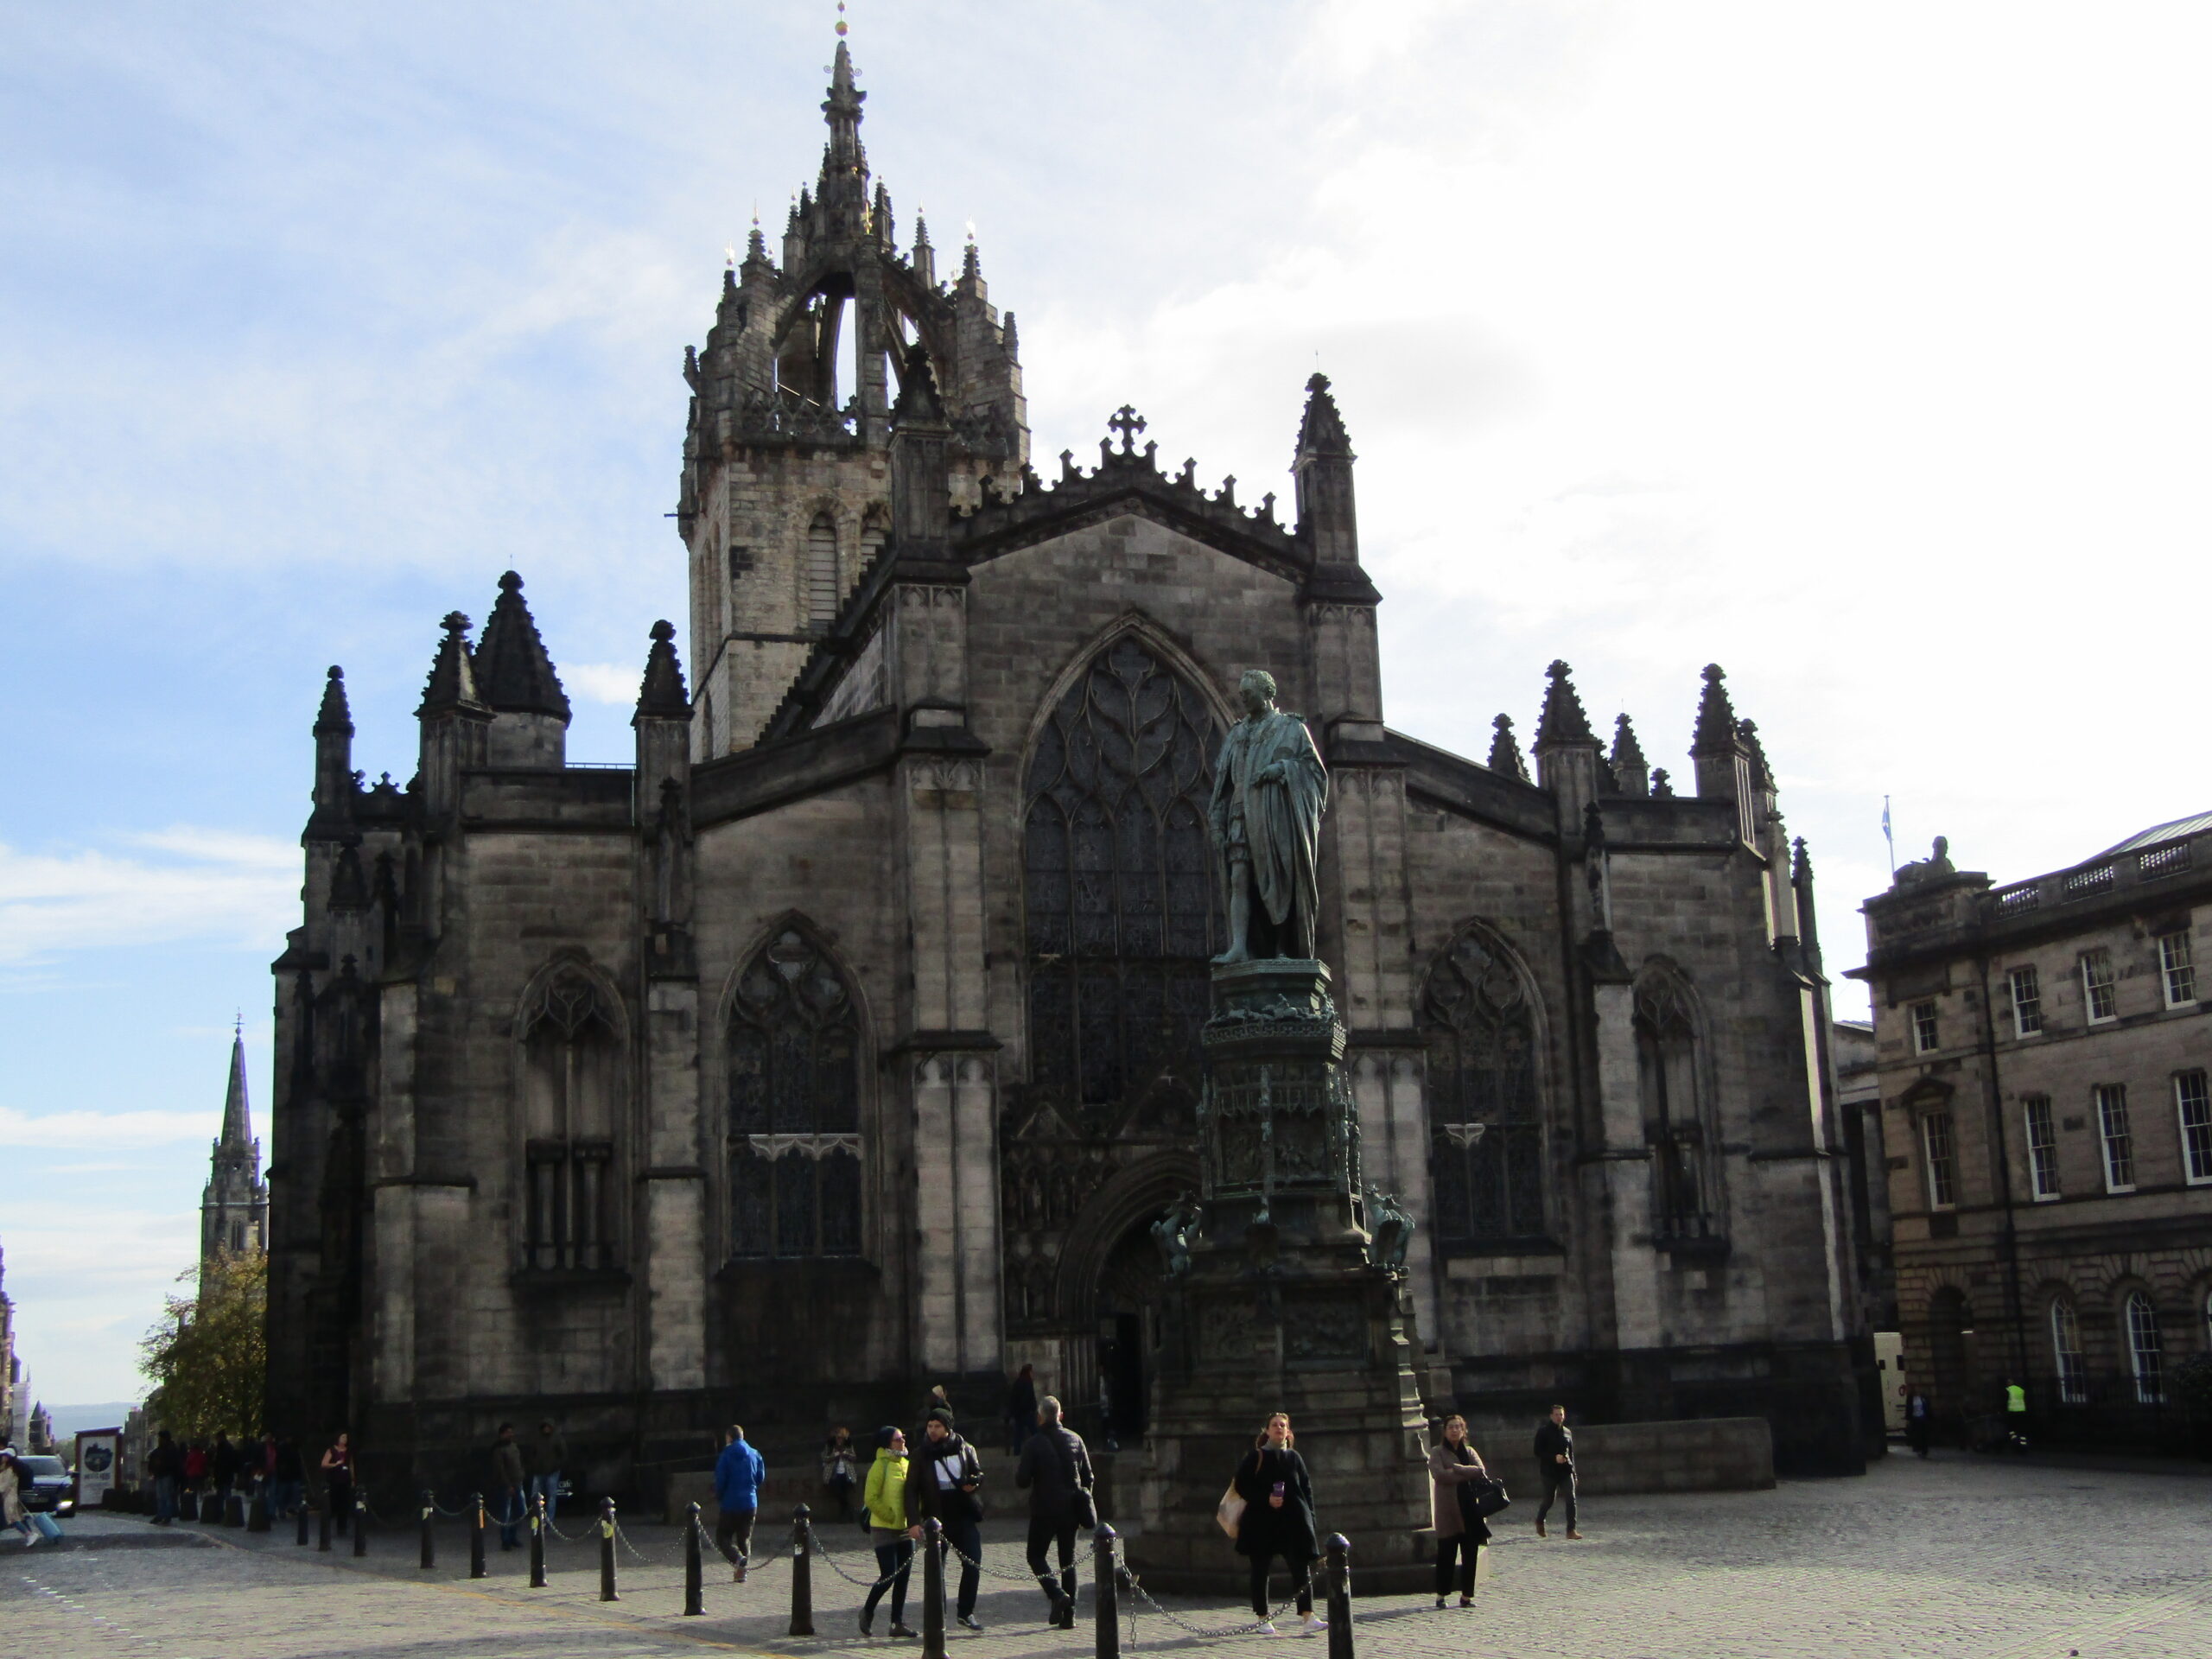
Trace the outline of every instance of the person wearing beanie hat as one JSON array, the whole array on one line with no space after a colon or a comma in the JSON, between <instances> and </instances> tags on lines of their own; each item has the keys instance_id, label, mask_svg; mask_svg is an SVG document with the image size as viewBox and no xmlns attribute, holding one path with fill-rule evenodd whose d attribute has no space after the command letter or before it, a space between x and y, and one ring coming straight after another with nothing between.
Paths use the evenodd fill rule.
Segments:
<instances>
[{"instance_id":1,"label":"person wearing beanie hat","mask_svg":"<svg viewBox=\"0 0 2212 1659\"><path fill-rule=\"evenodd\" d=\"M919 1459L905 1487L911 1537L920 1538L922 1521L933 1515L942 1525L940 1548L950 1548L962 1557L957 1605L957 1622L972 1632L982 1630L975 1615L980 1575L982 1502L979 1496L983 1473L977 1452L952 1427L952 1412L946 1407L931 1410L925 1424Z\"/></svg>"},{"instance_id":2,"label":"person wearing beanie hat","mask_svg":"<svg viewBox=\"0 0 2212 1659\"><path fill-rule=\"evenodd\" d=\"M878 1580L871 1588L858 1620L861 1636L871 1637L874 1612L887 1587L892 1598L891 1636L911 1638L916 1634L904 1624L903 1612L910 1579L913 1542L909 1535L906 1494L909 1465L905 1435L897 1427L887 1426L877 1431L875 1456L864 1486L864 1506L879 1570Z\"/></svg>"}]
</instances>

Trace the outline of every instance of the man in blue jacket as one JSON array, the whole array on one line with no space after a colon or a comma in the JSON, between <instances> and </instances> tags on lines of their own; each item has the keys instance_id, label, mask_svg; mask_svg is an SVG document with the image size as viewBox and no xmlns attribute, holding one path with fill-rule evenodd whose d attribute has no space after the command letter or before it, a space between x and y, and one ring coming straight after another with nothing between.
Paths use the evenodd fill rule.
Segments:
<instances>
[{"instance_id":1,"label":"man in blue jacket","mask_svg":"<svg viewBox=\"0 0 2212 1659\"><path fill-rule=\"evenodd\" d=\"M751 1539L765 1468L763 1458L747 1443L742 1425L733 1425L715 1470L715 1486L719 1511L715 1534L715 1546L732 1565L734 1582L745 1582Z\"/></svg>"}]
</instances>

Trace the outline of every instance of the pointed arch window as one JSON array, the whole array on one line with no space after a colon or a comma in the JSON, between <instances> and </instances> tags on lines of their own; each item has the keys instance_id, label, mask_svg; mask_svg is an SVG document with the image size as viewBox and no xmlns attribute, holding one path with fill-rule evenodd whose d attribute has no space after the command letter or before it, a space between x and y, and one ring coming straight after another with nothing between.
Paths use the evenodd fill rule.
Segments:
<instances>
[{"instance_id":1,"label":"pointed arch window","mask_svg":"<svg viewBox=\"0 0 2212 1659\"><path fill-rule=\"evenodd\" d=\"M834 962L799 929L787 927L765 945L741 975L732 1004L728 1036L730 1253L740 1257L854 1256L861 1251L860 1024L854 1001Z\"/></svg>"},{"instance_id":2,"label":"pointed arch window","mask_svg":"<svg viewBox=\"0 0 2212 1659\"><path fill-rule=\"evenodd\" d=\"M616 1015L595 978L573 967L556 972L544 983L524 1014L524 1265L528 1271L603 1271L617 1267L613 1172L617 1095L621 1075L621 1051Z\"/></svg>"},{"instance_id":3,"label":"pointed arch window","mask_svg":"<svg viewBox=\"0 0 2212 1659\"><path fill-rule=\"evenodd\" d=\"M1121 1120L1122 1108L1174 1072L1194 1097L1201 1071L1198 1034L1209 1013L1208 964L1221 932L1205 818L1219 729L1203 699L1135 638L1126 636L1101 652L1051 713L1027 770L1024 858L1032 1086L1039 1097L1092 1132L1107 1133Z\"/></svg>"},{"instance_id":4,"label":"pointed arch window","mask_svg":"<svg viewBox=\"0 0 2212 1659\"><path fill-rule=\"evenodd\" d=\"M1695 1024L1687 990L1669 974L1651 971L1637 984L1634 1019L1641 1112L1653 1163L1653 1236L1661 1243L1693 1243L1719 1238L1723 1232L1715 1197Z\"/></svg>"},{"instance_id":5,"label":"pointed arch window","mask_svg":"<svg viewBox=\"0 0 2212 1659\"><path fill-rule=\"evenodd\" d=\"M1421 1013L1428 1033L1432 1162L1438 1236L1441 1244L1487 1247L1542 1238L1546 1230L1543 1198L1541 1117L1536 1066L1536 1027L1525 981L1501 947L1471 930L1461 934L1432 968L1423 990Z\"/></svg>"},{"instance_id":6,"label":"pointed arch window","mask_svg":"<svg viewBox=\"0 0 2212 1659\"><path fill-rule=\"evenodd\" d=\"M824 628L835 619L839 598L839 578L836 527L832 518L826 512L817 515L808 532L806 546L804 605L810 624Z\"/></svg>"}]
</instances>

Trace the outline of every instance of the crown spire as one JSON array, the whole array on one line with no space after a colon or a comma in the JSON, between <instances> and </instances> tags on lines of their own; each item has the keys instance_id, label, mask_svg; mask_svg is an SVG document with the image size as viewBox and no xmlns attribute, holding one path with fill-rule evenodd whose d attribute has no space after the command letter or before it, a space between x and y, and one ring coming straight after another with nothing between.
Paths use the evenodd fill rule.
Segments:
<instances>
[{"instance_id":1,"label":"crown spire","mask_svg":"<svg viewBox=\"0 0 2212 1659\"><path fill-rule=\"evenodd\" d=\"M553 715L567 721L569 705L534 620L522 596L523 580L511 569L500 577L499 595L476 648L474 667L485 702L497 712Z\"/></svg>"}]
</instances>

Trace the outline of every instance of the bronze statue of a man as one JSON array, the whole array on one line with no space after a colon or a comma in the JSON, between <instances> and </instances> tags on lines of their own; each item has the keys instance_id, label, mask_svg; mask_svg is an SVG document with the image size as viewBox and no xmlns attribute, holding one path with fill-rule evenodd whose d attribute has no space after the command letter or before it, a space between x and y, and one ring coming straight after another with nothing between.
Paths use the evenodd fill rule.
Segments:
<instances>
[{"instance_id":1,"label":"bronze statue of a man","mask_svg":"<svg viewBox=\"0 0 2212 1659\"><path fill-rule=\"evenodd\" d=\"M1230 728L1220 750L1210 810L1211 828L1228 893L1230 944L1215 962L1225 964L1266 957L1313 958L1318 905L1317 850L1319 827L1328 794L1326 771L1302 719L1274 707L1275 683L1268 672L1251 669L1240 678L1240 695L1247 716Z\"/></svg>"}]
</instances>

